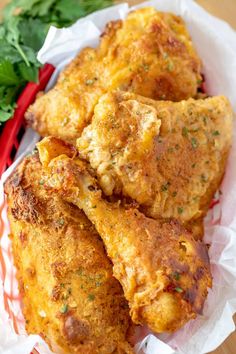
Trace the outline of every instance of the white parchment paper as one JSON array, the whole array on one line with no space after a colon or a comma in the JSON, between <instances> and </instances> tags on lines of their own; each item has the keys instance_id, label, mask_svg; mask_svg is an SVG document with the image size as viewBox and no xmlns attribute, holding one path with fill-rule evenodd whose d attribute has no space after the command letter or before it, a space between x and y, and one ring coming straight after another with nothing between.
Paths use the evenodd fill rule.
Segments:
<instances>
[{"instance_id":1,"label":"white parchment paper","mask_svg":"<svg viewBox=\"0 0 236 354\"><path fill-rule=\"evenodd\" d=\"M209 252L214 281L205 305L203 315L192 321L179 331L171 335L161 335L157 337L150 333L135 346L138 353L153 354L203 354L213 350L219 346L235 328L232 316L236 311L236 124L234 124L234 140L223 183L219 203L209 212L205 222L205 232L204 241L211 245ZM208 93L212 95L222 94L227 95L236 111L236 33L224 22L212 16L191 0L153 0L131 8L126 4L119 5L97 12L78 21L68 29L57 29L51 26L44 44L38 55L38 59L43 63L49 62L57 67L51 79L48 88L52 87L59 73L70 60L83 48L87 46L97 46L99 42L99 37L103 30L106 23L111 20L124 19L130 10L145 6L153 6L161 11L168 11L183 16L196 48L203 62L204 71ZM36 336L16 335L4 309L2 295L4 290L0 286L0 353L9 354L28 354L35 344L42 341ZM38 138L37 134L28 129L21 145L21 151L31 150ZM6 222L5 235L1 242L7 244L7 222L4 210L2 219ZM15 167L13 165L2 177L1 184ZM49 353L48 349L42 345L38 347L41 354ZM2 185L0 185L0 206L3 199ZM0 279L1 277L1 264L0 266ZM16 163L22 158L22 155Z\"/></svg>"}]
</instances>

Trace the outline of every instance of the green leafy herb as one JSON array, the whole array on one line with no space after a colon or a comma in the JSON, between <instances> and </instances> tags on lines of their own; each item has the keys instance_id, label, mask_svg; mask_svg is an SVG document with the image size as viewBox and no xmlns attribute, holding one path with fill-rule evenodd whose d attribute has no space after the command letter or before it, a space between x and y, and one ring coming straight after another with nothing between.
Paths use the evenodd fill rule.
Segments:
<instances>
[{"instance_id":1,"label":"green leafy herb","mask_svg":"<svg viewBox=\"0 0 236 354\"><path fill-rule=\"evenodd\" d=\"M178 214L182 214L183 212L183 208L181 207L179 207L177 208Z\"/></svg>"},{"instance_id":2,"label":"green leafy herb","mask_svg":"<svg viewBox=\"0 0 236 354\"><path fill-rule=\"evenodd\" d=\"M5 60L1 62L0 63L0 85L5 86L11 86L18 85L20 81L20 80L17 74L16 73L12 63L9 61Z\"/></svg>"},{"instance_id":3,"label":"green leafy herb","mask_svg":"<svg viewBox=\"0 0 236 354\"><path fill-rule=\"evenodd\" d=\"M38 82L38 72L41 65L37 60L37 51L41 48L50 25L59 27L69 26L79 18L97 10L112 5L113 0L12 0L4 9L3 21L0 25L0 121L0 125L12 117L16 106L15 102L19 94L27 82ZM93 85L96 78L91 80Z\"/></svg>"}]
</instances>

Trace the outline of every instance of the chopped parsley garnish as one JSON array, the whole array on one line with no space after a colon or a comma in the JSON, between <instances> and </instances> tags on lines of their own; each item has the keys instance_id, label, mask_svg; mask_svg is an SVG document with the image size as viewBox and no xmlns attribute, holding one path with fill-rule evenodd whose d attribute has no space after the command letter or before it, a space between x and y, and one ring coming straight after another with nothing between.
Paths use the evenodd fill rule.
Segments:
<instances>
[{"instance_id":1,"label":"chopped parsley garnish","mask_svg":"<svg viewBox=\"0 0 236 354\"><path fill-rule=\"evenodd\" d=\"M165 184L161 186L161 191L165 192L166 191L167 191L170 185L170 182L169 182L165 183Z\"/></svg>"},{"instance_id":2,"label":"chopped parsley garnish","mask_svg":"<svg viewBox=\"0 0 236 354\"><path fill-rule=\"evenodd\" d=\"M193 136L191 139L191 144L194 149L196 149L198 146L198 142L197 141Z\"/></svg>"},{"instance_id":3,"label":"chopped parsley garnish","mask_svg":"<svg viewBox=\"0 0 236 354\"><path fill-rule=\"evenodd\" d=\"M64 314L68 311L68 306L69 305L65 304L61 307L60 311L63 315Z\"/></svg>"},{"instance_id":4,"label":"chopped parsley garnish","mask_svg":"<svg viewBox=\"0 0 236 354\"><path fill-rule=\"evenodd\" d=\"M179 280L180 278L180 273L178 272L174 272L170 275L176 280Z\"/></svg>"},{"instance_id":5,"label":"chopped parsley garnish","mask_svg":"<svg viewBox=\"0 0 236 354\"><path fill-rule=\"evenodd\" d=\"M170 61L167 66L167 70L171 72L172 70L173 72L174 66L174 65L172 61Z\"/></svg>"},{"instance_id":6,"label":"chopped parsley garnish","mask_svg":"<svg viewBox=\"0 0 236 354\"><path fill-rule=\"evenodd\" d=\"M181 207L179 207L177 208L178 214L182 214L184 209Z\"/></svg>"},{"instance_id":7,"label":"chopped parsley garnish","mask_svg":"<svg viewBox=\"0 0 236 354\"><path fill-rule=\"evenodd\" d=\"M185 127L183 127L182 130L182 135L185 137L189 136L188 135L188 129Z\"/></svg>"},{"instance_id":8,"label":"chopped parsley garnish","mask_svg":"<svg viewBox=\"0 0 236 354\"><path fill-rule=\"evenodd\" d=\"M142 66L145 72L146 70L146 72L149 71L149 65L147 64L143 64Z\"/></svg>"},{"instance_id":9,"label":"chopped parsley garnish","mask_svg":"<svg viewBox=\"0 0 236 354\"><path fill-rule=\"evenodd\" d=\"M82 275L83 274L83 270L81 266L76 272L78 275Z\"/></svg>"},{"instance_id":10,"label":"chopped parsley garnish","mask_svg":"<svg viewBox=\"0 0 236 354\"><path fill-rule=\"evenodd\" d=\"M217 130L213 132L212 135L215 136L219 136L220 134L221 133Z\"/></svg>"},{"instance_id":11,"label":"chopped parsley garnish","mask_svg":"<svg viewBox=\"0 0 236 354\"><path fill-rule=\"evenodd\" d=\"M183 289L179 287L176 287L175 290L176 292L181 293L183 292Z\"/></svg>"},{"instance_id":12,"label":"chopped parsley garnish","mask_svg":"<svg viewBox=\"0 0 236 354\"><path fill-rule=\"evenodd\" d=\"M95 299L95 295L93 294L89 294L88 296L88 300L91 301L93 301Z\"/></svg>"},{"instance_id":13,"label":"chopped parsley garnish","mask_svg":"<svg viewBox=\"0 0 236 354\"><path fill-rule=\"evenodd\" d=\"M63 218L59 218L61 219L58 219L57 223L61 226L63 226L65 222Z\"/></svg>"},{"instance_id":14,"label":"chopped parsley garnish","mask_svg":"<svg viewBox=\"0 0 236 354\"><path fill-rule=\"evenodd\" d=\"M168 153L173 153L174 152L174 148L173 147L169 147L171 148L168 148L167 152L168 150Z\"/></svg>"}]
</instances>

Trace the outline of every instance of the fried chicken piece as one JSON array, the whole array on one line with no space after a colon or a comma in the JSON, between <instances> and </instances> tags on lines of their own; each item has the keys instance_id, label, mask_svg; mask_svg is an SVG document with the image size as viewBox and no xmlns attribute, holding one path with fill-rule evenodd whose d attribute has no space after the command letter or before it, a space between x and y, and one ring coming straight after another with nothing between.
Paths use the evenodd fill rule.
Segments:
<instances>
[{"instance_id":1,"label":"fried chicken piece","mask_svg":"<svg viewBox=\"0 0 236 354\"><path fill-rule=\"evenodd\" d=\"M39 153L47 176L46 185L68 201L83 209L88 218L92 221L103 240L109 256L113 263L113 274L120 282L130 306L132 319L136 324L146 324L154 331L159 332L174 331L181 327L189 320L195 318L197 314L202 312L203 305L207 295L207 288L211 286L211 278L209 266L209 261L205 244L194 240L190 233L183 228L178 222L172 219L162 219L156 220L148 218L134 208L126 209L118 203L111 203L102 198L101 194L96 181L89 173L85 162L77 158L70 158L65 154L55 157L54 153L51 160L49 153L47 160L42 160L49 145L55 144L55 153L60 145L60 140L46 138L38 144Z\"/></svg>"},{"instance_id":2,"label":"fried chicken piece","mask_svg":"<svg viewBox=\"0 0 236 354\"><path fill-rule=\"evenodd\" d=\"M34 155L25 159L9 179L5 186L8 204L8 214L11 226L14 259L17 270L20 291L23 301L23 312L26 322L27 333L40 334L55 353L72 354L93 354L134 353L126 339L130 321L128 305L124 297L122 289L118 281L112 276L112 266L106 255L101 239L94 228L83 212L73 205L65 202L55 194L51 195L44 185L44 178L38 156Z\"/></svg>"},{"instance_id":3,"label":"fried chicken piece","mask_svg":"<svg viewBox=\"0 0 236 354\"><path fill-rule=\"evenodd\" d=\"M151 100L131 93L119 92L114 92L103 95L96 106L92 123L84 130L82 135L77 141L77 146L81 157L89 161L96 173L103 191L108 196L115 194L127 196L137 201L142 207L145 214L154 218L174 218L201 228L201 225L196 225L196 220L201 220L208 210L211 201L220 184L224 173L226 162L232 139L232 129L233 113L229 102L223 95L200 100L191 99L177 103Z\"/></svg>"},{"instance_id":4,"label":"fried chicken piece","mask_svg":"<svg viewBox=\"0 0 236 354\"><path fill-rule=\"evenodd\" d=\"M115 89L121 89L125 91L129 91L155 99L166 99L177 101L195 96L201 80L201 63L192 44L184 22L180 17L169 13L160 13L153 8L149 7L131 12L124 21L117 21L108 23L102 36L98 48L85 48L80 53L61 74L55 87L44 95L41 95L29 109L26 118L31 126L43 136L53 135L72 142L80 135L84 127L88 125L92 117L94 108L99 98L102 94Z\"/></svg>"}]
</instances>

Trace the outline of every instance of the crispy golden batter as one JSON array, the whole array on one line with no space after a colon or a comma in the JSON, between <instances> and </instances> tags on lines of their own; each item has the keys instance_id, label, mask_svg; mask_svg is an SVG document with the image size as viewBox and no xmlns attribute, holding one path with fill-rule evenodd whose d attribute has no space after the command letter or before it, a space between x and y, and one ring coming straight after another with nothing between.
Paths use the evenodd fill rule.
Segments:
<instances>
[{"instance_id":1,"label":"crispy golden batter","mask_svg":"<svg viewBox=\"0 0 236 354\"><path fill-rule=\"evenodd\" d=\"M143 96L158 99L166 99L177 101L195 96L201 79L200 73L201 63L194 49L183 20L179 17L172 14L157 12L154 8L148 7L130 13L125 21L118 21L108 23L97 49L85 48L61 74L57 83L53 89L46 94L38 98L34 104L30 107L26 117L34 129L44 136L53 135L72 142L80 135L84 127L88 125L93 114L94 107L102 94L111 90L118 89L134 92Z\"/></svg>"},{"instance_id":2,"label":"crispy golden batter","mask_svg":"<svg viewBox=\"0 0 236 354\"><path fill-rule=\"evenodd\" d=\"M26 322L27 332L39 334L43 337L55 353L82 354L95 354L134 353L126 340L127 331L129 326L129 310L120 285L112 275L112 267L105 253L102 242L94 228L82 211L74 206L63 201L56 195L50 195L49 191L45 189L41 165L37 156L33 156L25 159L9 179L5 187L8 201L8 211L11 227L14 257L24 307L23 311Z\"/></svg>"},{"instance_id":3,"label":"crispy golden batter","mask_svg":"<svg viewBox=\"0 0 236 354\"><path fill-rule=\"evenodd\" d=\"M119 92L114 92L102 96L96 106L92 123L84 130L82 135L77 141L77 146L81 157L89 161L91 165L95 170L103 191L106 195L119 194L133 198L140 204L147 215L156 218L163 217L168 218L173 217L184 222L194 223L196 219L201 218L206 214L213 196L219 186L225 169L225 165L232 139L232 110L229 102L224 96L220 96L199 100L191 99L177 103L151 100L131 93Z\"/></svg>"},{"instance_id":4,"label":"crispy golden batter","mask_svg":"<svg viewBox=\"0 0 236 354\"><path fill-rule=\"evenodd\" d=\"M114 275L121 283L126 297L129 302L132 318L135 323L147 324L152 330L158 332L173 331L181 327L189 320L196 317L196 313L201 313L207 293L207 288L212 285L207 250L202 243L194 240L190 233L185 230L178 222L171 219L162 219L156 220L146 217L136 209L126 209L118 203L110 203L102 198L95 179L88 172L86 164L78 158L70 158L65 154L55 157L57 151L61 151L60 140L46 138L37 145L47 176L46 185L60 195L66 200L73 203L83 209L87 216L92 221L103 240L109 256L114 264L113 271ZM52 156L44 151L52 151L53 143L55 147Z\"/></svg>"}]
</instances>

